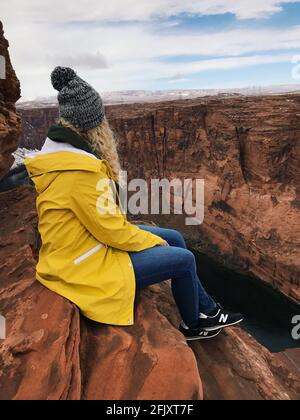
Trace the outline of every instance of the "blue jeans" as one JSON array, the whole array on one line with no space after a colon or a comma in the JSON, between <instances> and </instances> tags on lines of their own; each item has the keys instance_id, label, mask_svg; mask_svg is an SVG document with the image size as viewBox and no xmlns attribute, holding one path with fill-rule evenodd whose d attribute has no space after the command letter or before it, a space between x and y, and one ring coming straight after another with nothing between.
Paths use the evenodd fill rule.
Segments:
<instances>
[{"instance_id":1,"label":"blue jeans","mask_svg":"<svg viewBox=\"0 0 300 420\"><path fill-rule=\"evenodd\" d=\"M201 283L197 274L196 263L195 258L192 252L188 250L184 239L180 232L171 229L167 229L148 226L138 225L139 228L154 233L167 241L170 246L156 246L146 250L138 252L129 252L135 273L137 289L141 289L153 284L159 283L166 280L171 279L172 292L183 321L190 327L197 325L200 312L207 314L216 308L216 304L212 298L207 293Z\"/></svg>"}]
</instances>

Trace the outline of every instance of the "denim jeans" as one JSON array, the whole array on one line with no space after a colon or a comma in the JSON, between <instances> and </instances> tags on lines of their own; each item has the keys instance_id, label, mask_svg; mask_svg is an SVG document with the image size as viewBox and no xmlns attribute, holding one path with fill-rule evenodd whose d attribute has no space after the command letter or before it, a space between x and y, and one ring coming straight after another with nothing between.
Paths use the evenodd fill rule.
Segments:
<instances>
[{"instance_id":1,"label":"denim jeans","mask_svg":"<svg viewBox=\"0 0 300 420\"><path fill-rule=\"evenodd\" d=\"M141 289L153 284L159 283L166 280L171 279L172 292L183 321L189 326L193 326L197 325L200 312L207 314L216 308L216 303L207 293L201 283L197 274L196 263L195 258L192 252L188 250L184 239L180 232L172 229L167 229L148 226L138 225L141 229L152 232L166 240L170 246L156 246L146 250L138 252L129 252L135 273L137 289Z\"/></svg>"}]
</instances>

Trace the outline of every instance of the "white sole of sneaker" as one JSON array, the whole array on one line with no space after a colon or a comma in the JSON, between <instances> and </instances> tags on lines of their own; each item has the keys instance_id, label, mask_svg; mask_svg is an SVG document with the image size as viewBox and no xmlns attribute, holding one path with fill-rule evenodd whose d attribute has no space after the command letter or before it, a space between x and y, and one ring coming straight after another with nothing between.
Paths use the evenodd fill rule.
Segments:
<instances>
[{"instance_id":1,"label":"white sole of sneaker","mask_svg":"<svg viewBox=\"0 0 300 420\"><path fill-rule=\"evenodd\" d=\"M225 324L227 325L221 326L222 325L218 326L209 328L204 328L204 330L210 332L215 331L221 329L221 330L225 328L237 325L244 321L243 317L242 319L230 324Z\"/></svg>"},{"instance_id":2,"label":"white sole of sneaker","mask_svg":"<svg viewBox=\"0 0 300 420\"><path fill-rule=\"evenodd\" d=\"M216 337L221 333L221 329L218 330L220 331L217 331L214 335L206 336L201 336L189 337L185 337L186 341L191 341L202 340L206 340L211 339Z\"/></svg>"}]
</instances>

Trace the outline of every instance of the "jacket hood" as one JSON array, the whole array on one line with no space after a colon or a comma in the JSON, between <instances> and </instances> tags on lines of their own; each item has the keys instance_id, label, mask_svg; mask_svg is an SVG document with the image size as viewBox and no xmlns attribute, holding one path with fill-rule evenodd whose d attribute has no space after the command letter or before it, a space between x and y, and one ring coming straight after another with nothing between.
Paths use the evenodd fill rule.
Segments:
<instances>
[{"instance_id":1,"label":"jacket hood","mask_svg":"<svg viewBox=\"0 0 300 420\"><path fill-rule=\"evenodd\" d=\"M101 160L97 158L92 154L84 150L82 150L68 143L54 141L49 138L47 138L41 151L26 155L24 162L28 173L34 183L36 188L39 193L43 192L56 178L61 172L68 171L84 171L104 173L104 175L109 177L115 180L113 173L109 164L106 160Z\"/></svg>"}]
</instances>

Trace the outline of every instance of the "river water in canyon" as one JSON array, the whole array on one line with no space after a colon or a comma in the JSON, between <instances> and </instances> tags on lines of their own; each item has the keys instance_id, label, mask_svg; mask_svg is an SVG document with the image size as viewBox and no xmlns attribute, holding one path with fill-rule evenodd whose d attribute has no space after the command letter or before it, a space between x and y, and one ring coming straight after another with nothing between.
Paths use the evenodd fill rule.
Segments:
<instances>
[{"instance_id":1,"label":"river water in canyon","mask_svg":"<svg viewBox=\"0 0 300 420\"><path fill-rule=\"evenodd\" d=\"M243 313L245 319L241 327L250 334L261 344L273 353L281 352L287 349L300 347L300 340L294 340L291 333L293 326L291 321L294 316L300 313L300 307L270 287L264 284L259 280L248 276L242 275L228 269L201 253L194 251L197 261L199 277L206 288L215 298L219 302L225 307L231 310Z\"/></svg>"}]
</instances>

